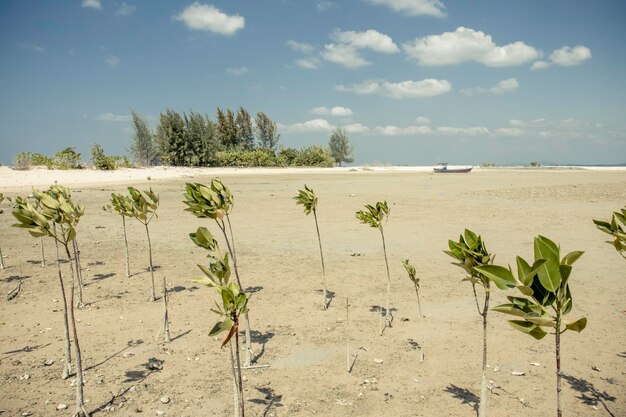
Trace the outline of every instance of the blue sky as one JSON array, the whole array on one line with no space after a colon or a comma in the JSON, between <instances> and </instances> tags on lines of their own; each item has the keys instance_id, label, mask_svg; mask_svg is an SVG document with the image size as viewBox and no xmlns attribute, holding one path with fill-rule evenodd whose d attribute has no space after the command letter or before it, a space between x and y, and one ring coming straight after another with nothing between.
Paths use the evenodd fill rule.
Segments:
<instances>
[{"instance_id":1,"label":"blue sky","mask_svg":"<svg viewBox=\"0 0 626 417\"><path fill-rule=\"evenodd\" d=\"M147 117L153 127L167 107L183 113L192 110L214 115L217 106L234 109L241 105L252 113L263 111L279 124L283 146L326 145L334 127L344 127L355 146L355 163L432 164L439 160L455 163L526 163L534 159L567 163L612 164L626 161L626 2L567 0L456 1L448 0L237 0L208 2L139 0L19 1L0 1L0 162L9 165L18 152L31 151L49 154L71 145L87 157L89 144L100 143L108 154L123 154L131 139L130 108Z\"/></svg>"}]
</instances>

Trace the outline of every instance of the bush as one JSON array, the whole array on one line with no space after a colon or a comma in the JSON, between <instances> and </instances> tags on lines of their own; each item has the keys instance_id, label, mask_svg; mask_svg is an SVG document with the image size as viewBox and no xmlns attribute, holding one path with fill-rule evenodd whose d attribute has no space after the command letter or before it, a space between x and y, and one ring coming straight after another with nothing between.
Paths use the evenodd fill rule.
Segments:
<instances>
[{"instance_id":1,"label":"bush","mask_svg":"<svg viewBox=\"0 0 626 417\"><path fill-rule=\"evenodd\" d=\"M80 163L81 161L81 154L74 151L74 147L68 147L56 153L55 154L52 161L54 169L55 168L64 170L69 169L81 169L82 167Z\"/></svg>"},{"instance_id":2,"label":"bush","mask_svg":"<svg viewBox=\"0 0 626 417\"><path fill-rule=\"evenodd\" d=\"M98 144L92 144L90 147L90 157L94 168L101 170L114 170L118 167L114 158L105 155L104 150L102 146Z\"/></svg>"},{"instance_id":3,"label":"bush","mask_svg":"<svg viewBox=\"0 0 626 417\"><path fill-rule=\"evenodd\" d=\"M276 165L283 167L291 166L295 165L295 161L296 161L300 154L300 150L293 148L281 148L278 153L276 160Z\"/></svg>"},{"instance_id":4,"label":"bush","mask_svg":"<svg viewBox=\"0 0 626 417\"><path fill-rule=\"evenodd\" d=\"M52 159L46 156L39 153L23 152L16 155L14 163L14 169L29 169L34 166L45 166L49 169L53 168L53 163Z\"/></svg>"},{"instance_id":5,"label":"bush","mask_svg":"<svg viewBox=\"0 0 626 417\"><path fill-rule=\"evenodd\" d=\"M276 166L276 159L272 150L266 149L244 150L240 148L239 148L222 151L216 152L217 163L219 166L252 167L267 167Z\"/></svg>"},{"instance_id":6,"label":"bush","mask_svg":"<svg viewBox=\"0 0 626 417\"><path fill-rule=\"evenodd\" d=\"M294 165L301 166L332 167L334 165L335 161L329 149L319 146L308 146L310 147L303 148L298 156L294 161Z\"/></svg>"}]
</instances>

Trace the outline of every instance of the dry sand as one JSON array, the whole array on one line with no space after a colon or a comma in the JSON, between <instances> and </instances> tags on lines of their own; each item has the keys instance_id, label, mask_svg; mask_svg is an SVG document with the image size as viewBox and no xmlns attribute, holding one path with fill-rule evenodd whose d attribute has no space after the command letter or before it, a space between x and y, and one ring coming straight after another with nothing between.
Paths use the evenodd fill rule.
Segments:
<instances>
[{"instance_id":1,"label":"dry sand","mask_svg":"<svg viewBox=\"0 0 626 417\"><path fill-rule=\"evenodd\" d=\"M195 263L207 263L203 253L187 236L202 224L217 232L214 225L183 212L182 193L185 181L207 182L217 175L233 190L236 202L232 217L242 280L253 294L249 307L257 362L270 368L244 371L248 416L473 416L480 388L481 326L469 284L460 280L465 276L442 251L466 226L481 234L499 263L513 263L516 254L532 259L532 238L541 233L560 243L564 251L585 250L570 279L575 301L572 317L587 316L590 322L585 332L564 334L562 353L564 416L626 416L626 264L591 222L591 218L605 218L626 203L626 171L541 170L478 170L466 175L440 175L396 169L374 170L200 170L180 169L128 170L111 173L42 171L13 171L1 168L0 191L12 196L28 194L31 185L46 186L56 180L72 187L74 198L87 207L79 231L87 308L77 313L87 381L85 391L89 409L94 409L125 388L134 387L98 415L155 416L158 409L170 417L232 416L232 391L227 350L219 350L219 341L206 335L217 319L211 311L213 292L190 281L199 275ZM0 415L71 416L75 390L60 378L63 356L62 313L55 265L41 268L38 241L15 227L6 202L0 215L0 242L8 267L0 272L0 288L5 295L22 278L22 289L17 299L0 301ZM489 376L495 387L488 400L490 416L543 416L556 415L553 339L537 341L510 328L503 315L491 312L489 327ZM125 278L121 218L101 210L112 192L123 192L126 184L147 188L146 176L161 199L159 218L150 225L158 280L165 274L170 289L171 344L163 344L157 336L161 327L162 304L146 302L150 292L145 235L140 224L130 224L131 279ZM377 307L386 283L379 232L358 223L353 213L367 203L388 200L392 214L385 228L392 280L393 327L379 337ZM291 198L306 182L319 195L319 221L326 259L328 286L335 296L327 312L320 309L321 272L314 223ZM423 320L419 321L415 293L399 261L409 257L421 278ZM345 298L350 298L350 335L353 354L358 354L351 374L346 373ZM152 357L163 361L163 370L150 373L145 366ZM421 363L413 342L424 340L425 362ZM504 292L494 292L492 306L506 300ZM45 241L48 260L52 262L54 245ZM55 411L59 402L70 405L66 411Z\"/></svg>"}]
</instances>

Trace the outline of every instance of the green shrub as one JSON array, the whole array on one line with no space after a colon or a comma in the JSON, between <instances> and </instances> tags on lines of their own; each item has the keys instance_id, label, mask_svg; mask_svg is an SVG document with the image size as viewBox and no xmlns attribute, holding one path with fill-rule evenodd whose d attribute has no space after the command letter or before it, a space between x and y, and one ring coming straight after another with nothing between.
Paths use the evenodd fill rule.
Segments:
<instances>
[{"instance_id":1,"label":"green shrub","mask_svg":"<svg viewBox=\"0 0 626 417\"><path fill-rule=\"evenodd\" d=\"M314 146L314 145L302 149L299 155L294 161L294 165L299 166L332 167L335 162L329 149L319 146Z\"/></svg>"},{"instance_id":2,"label":"green shrub","mask_svg":"<svg viewBox=\"0 0 626 417\"><path fill-rule=\"evenodd\" d=\"M293 148L281 148L278 153L276 159L276 165L283 167L291 166L295 165L295 161L296 161L300 154L300 150Z\"/></svg>"},{"instance_id":3,"label":"green shrub","mask_svg":"<svg viewBox=\"0 0 626 417\"><path fill-rule=\"evenodd\" d=\"M105 155L104 150L102 146L98 144L92 144L90 147L90 158L94 168L101 170L114 170L118 167L114 158Z\"/></svg>"},{"instance_id":4,"label":"green shrub","mask_svg":"<svg viewBox=\"0 0 626 417\"><path fill-rule=\"evenodd\" d=\"M54 169L55 168L64 170L69 169L81 169L81 154L75 151L73 147L68 147L56 153L55 154L52 161Z\"/></svg>"},{"instance_id":5,"label":"green shrub","mask_svg":"<svg viewBox=\"0 0 626 417\"><path fill-rule=\"evenodd\" d=\"M14 168L19 169L29 169L34 166L45 166L49 169L52 169L54 165L52 159L46 156L39 153L23 152L16 155L14 163Z\"/></svg>"}]
</instances>

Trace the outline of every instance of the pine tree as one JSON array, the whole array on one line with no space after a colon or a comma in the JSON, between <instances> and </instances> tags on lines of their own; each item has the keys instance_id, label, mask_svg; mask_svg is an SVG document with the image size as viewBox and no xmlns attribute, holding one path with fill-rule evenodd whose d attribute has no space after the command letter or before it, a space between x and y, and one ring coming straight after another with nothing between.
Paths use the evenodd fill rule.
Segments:
<instances>
[{"instance_id":1,"label":"pine tree","mask_svg":"<svg viewBox=\"0 0 626 417\"><path fill-rule=\"evenodd\" d=\"M350 163L354 161L352 154L354 146L350 142L343 128L336 128L332 134L329 141L329 147L331 151L333 159L341 166L343 162Z\"/></svg>"},{"instance_id":2,"label":"pine tree","mask_svg":"<svg viewBox=\"0 0 626 417\"><path fill-rule=\"evenodd\" d=\"M129 149L133 159L138 165L155 165L158 160L158 153L153 134L147 124L146 119L131 110L134 131L132 141Z\"/></svg>"},{"instance_id":3,"label":"pine tree","mask_svg":"<svg viewBox=\"0 0 626 417\"><path fill-rule=\"evenodd\" d=\"M277 133L277 125L268 116L261 112L256 115L254 131L255 130L259 148L269 149L275 151L281 135Z\"/></svg>"}]
</instances>

